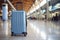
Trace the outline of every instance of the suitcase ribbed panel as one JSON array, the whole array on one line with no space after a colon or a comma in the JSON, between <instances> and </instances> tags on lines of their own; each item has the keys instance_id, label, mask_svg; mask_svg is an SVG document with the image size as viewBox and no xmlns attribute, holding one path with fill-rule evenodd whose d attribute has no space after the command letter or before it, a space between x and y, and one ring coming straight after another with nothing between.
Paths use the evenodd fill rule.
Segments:
<instances>
[{"instance_id":1,"label":"suitcase ribbed panel","mask_svg":"<svg viewBox=\"0 0 60 40\"><path fill-rule=\"evenodd\" d=\"M26 16L24 11L13 11L12 13L11 22L12 32L13 32L17 34L19 34L23 32L26 32Z\"/></svg>"}]
</instances>

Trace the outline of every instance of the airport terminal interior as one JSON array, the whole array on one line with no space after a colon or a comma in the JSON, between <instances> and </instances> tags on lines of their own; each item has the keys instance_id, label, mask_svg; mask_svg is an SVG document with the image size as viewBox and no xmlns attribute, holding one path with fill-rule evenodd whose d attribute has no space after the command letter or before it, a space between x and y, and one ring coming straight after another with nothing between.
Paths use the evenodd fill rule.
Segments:
<instances>
[{"instance_id":1,"label":"airport terminal interior","mask_svg":"<svg viewBox=\"0 0 60 40\"><path fill-rule=\"evenodd\" d=\"M0 40L60 40L60 0L0 0Z\"/></svg>"}]
</instances>

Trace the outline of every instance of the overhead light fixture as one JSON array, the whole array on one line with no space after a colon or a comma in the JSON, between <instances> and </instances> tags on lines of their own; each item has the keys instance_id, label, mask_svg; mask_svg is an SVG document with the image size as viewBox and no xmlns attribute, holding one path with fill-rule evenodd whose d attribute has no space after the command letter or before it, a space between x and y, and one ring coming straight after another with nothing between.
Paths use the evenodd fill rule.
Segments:
<instances>
[{"instance_id":1,"label":"overhead light fixture","mask_svg":"<svg viewBox=\"0 0 60 40\"><path fill-rule=\"evenodd\" d=\"M49 9L49 11L52 11L52 6L50 6Z\"/></svg>"},{"instance_id":2,"label":"overhead light fixture","mask_svg":"<svg viewBox=\"0 0 60 40\"><path fill-rule=\"evenodd\" d=\"M57 8L60 8L60 3L58 3L54 6Z\"/></svg>"}]
</instances>

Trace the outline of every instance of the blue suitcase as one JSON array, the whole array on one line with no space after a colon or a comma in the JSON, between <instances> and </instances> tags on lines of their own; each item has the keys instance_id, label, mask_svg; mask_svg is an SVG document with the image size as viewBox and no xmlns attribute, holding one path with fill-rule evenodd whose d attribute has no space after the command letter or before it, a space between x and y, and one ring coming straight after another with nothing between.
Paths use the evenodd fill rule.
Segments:
<instances>
[{"instance_id":1,"label":"blue suitcase","mask_svg":"<svg viewBox=\"0 0 60 40\"><path fill-rule=\"evenodd\" d=\"M11 20L11 34L12 36L17 35L24 34L25 37L27 34L27 24L26 15L25 11L12 11Z\"/></svg>"}]
</instances>

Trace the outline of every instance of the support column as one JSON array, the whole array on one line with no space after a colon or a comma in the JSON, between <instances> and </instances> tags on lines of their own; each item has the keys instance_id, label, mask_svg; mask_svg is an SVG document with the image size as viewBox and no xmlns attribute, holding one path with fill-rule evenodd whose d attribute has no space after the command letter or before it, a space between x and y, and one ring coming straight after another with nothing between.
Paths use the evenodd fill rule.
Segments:
<instances>
[{"instance_id":1,"label":"support column","mask_svg":"<svg viewBox=\"0 0 60 40\"><path fill-rule=\"evenodd\" d=\"M37 16L36 14L37 17L37 20L39 20L38 17L39 17L38 12L36 12Z\"/></svg>"},{"instance_id":2,"label":"support column","mask_svg":"<svg viewBox=\"0 0 60 40\"><path fill-rule=\"evenodd\" d=\"M41 11L41 7L39 10L39 19L41 19L41 14L42 16Z\"/></svg>"},{"instance_id":3,"label":"support column","mask_svg":"<svg viewBox=\"0 0 60 40\"><path fill-rule=\"evenodd\" d=\"M8 4L4 3L3 2L2 9L2 15L3 21L7 21L8 19Z\"/></svg>"},{"instance_id":4,"label":"support column","mask_svg":"<svg viewBox=\"0 0 60 40\"><path fill-rule=\"evenodd\" d=\"M39 20L39 10L36 11L37 20Z\"/></svg>"},{"instance_id":5,"label":"support column","mask_svg":"<svg viewBox=\"0 0 60 40\"><path fill-rule=\"evenodd\" d=\"M4 3L3 2L2 9L2 13L3 25L3 30L5 35L7 36L8 34L8 4Z\"/></svg>"},{"instance_id":6,"label":"support column","mask_svg":"<svg viewBox=\"0 0 60 40\"><path fill-rule=\"evenodd\" d=\"M47 10L46 17L47 15L47 20L49 20L49 4L48 0L46 0L47 4Z\"/></svg>"},{"instance_id":7,"label":"support column","mask_svg":"<svg viewBox=\"0 0 60 40\"><path fill-rule=\"evenodd\" d=\"M46 36L46 40L48 40L49 35L48 37L49 33L48 28L47 24L48 26L49 14L49 4L48 0L46 0L47 6L47 11L46 16L47 18L46 19L47 21L45 25L46 25L46 29L45 27L46 31L45 29L47 35Z\"/></svg>"}]
</instances>

